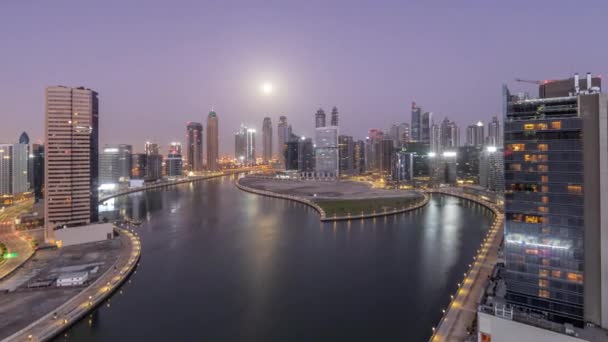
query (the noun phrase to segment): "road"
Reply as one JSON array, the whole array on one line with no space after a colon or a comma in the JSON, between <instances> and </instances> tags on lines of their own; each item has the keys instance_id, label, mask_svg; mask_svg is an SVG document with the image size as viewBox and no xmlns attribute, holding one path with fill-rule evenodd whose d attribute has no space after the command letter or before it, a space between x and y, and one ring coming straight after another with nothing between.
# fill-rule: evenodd
<instances>
[{"instance_id":1,"label":"road","mask_svg":"<svg viewBox=\"0 0 608 342\"><path fill-rule=\"evenodd\" d=\"M11 273L31 256L35 252L30 242L28 241L13 229L14 219L21 214L32 211L33 199L22 201L12 206L4 208L0 213L0 242L6 246L8 253L16 253L15 257L5 259L0 265L0 280L1 280Z\"/></svg>"},{"instance_id":2,"label":"road","mask_svg":"<svg viewBox=\"0 0 608 342\"><path fill-rule=\"evenodd\" d=\"M121 229L119 238L126 245L121 250L120 255L112 267L109 268L105 273L89 286L55 310L53 310L38 320L32 323L20 331L5 339L3 342L18 341L41 341L46 340L56 335L73 324L104 300L126 279L138 263L141 249L140 241L138 237L126 230Z\"/></svg>"},{"instance_id":3,"label":"road","mask_svg":"<svg viewBox=\"0 0 608 342\"><path fill-rule=\"evenodd\" d=\"M457 288L456 294L451 296L452 300L444 314L437 328L433 328L433 335L430 341L463 341L469 337L467 329L472 325L477 313L478 301L488 278L489 277L496 262L499 248L503 237L503 229L504 215L499 208L493 204L470 195L464 194L462 192L447 190L435 191L472 200L492 208L496 216L492 226L488 232L481 245L469 266L469 271L463 275L464 277L462 283L457 284Z\"/></svg>"}]
</instances>

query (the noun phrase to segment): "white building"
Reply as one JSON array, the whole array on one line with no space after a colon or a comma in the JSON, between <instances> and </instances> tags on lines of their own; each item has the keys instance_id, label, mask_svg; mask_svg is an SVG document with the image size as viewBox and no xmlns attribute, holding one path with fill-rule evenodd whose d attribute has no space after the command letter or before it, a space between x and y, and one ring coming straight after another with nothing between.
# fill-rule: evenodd
<instances>
[{"instance_id":1,"label":"white building","mask_svg":"<svg viewBox=\"0 0 608 342\"><path fill-rule=\"evenodd\" d=\"M331 178L339 176L339 162L338 139L338 126L326 126L324 127L319 127L315 129L315 171L318 177L329 177Z\"/></svg>"},{"instance_id":2,"label":"white building","mask_svg":"<svg viewBox=\"0 0 608 342\"><path fill-rule=\"evenodd\" d=\"M11 194L13 195L25 192L29 189L28 178L28 149L26 144L0 144L0 195L7 194Z\"/></svg>"},{"instance_id":3,"label":"white building","mask_svg":"<svg viewBox=\"0 0 608 342\"><path fill-rule=\"evenodd\" d=\"M89 280L88 272L84 271L85 272L76 272L67 274L63 274L58 277L56 283L57 287L76 286L83 285Z\"/></svg>"}]
</instances>

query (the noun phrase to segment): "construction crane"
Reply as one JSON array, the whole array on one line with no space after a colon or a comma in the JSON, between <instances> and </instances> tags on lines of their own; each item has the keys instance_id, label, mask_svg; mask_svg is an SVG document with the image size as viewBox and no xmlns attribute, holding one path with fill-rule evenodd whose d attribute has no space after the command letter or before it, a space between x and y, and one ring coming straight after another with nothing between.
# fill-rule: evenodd
<instances>
[{"instance_id":1,"label":"construction crane","mask_svg":"<svg viewBox=\"0 0 608 342\"><path fill-rule=\"evenodd\" d=\"M543 81L535 80L529 80L517 78L515 80L516 82L529 83L538 85L543 84Z\"/></svg>"}]
</instances>

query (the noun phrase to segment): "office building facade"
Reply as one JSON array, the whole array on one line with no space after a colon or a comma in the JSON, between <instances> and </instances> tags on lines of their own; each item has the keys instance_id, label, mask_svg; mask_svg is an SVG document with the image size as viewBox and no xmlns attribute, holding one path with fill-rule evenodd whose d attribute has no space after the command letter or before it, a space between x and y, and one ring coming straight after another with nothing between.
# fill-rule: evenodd
<instances>
[{"instance_id":1,"label":"office building facade","mask_svg":"<svg viewBox=\"0 0 608 342\"><path fill-rule=\"evenodd\" d=\"M199 172L203 170L203 124L196 122L189 122L187 126L187 156L188 170L194 172Z\"/></svg>"},{"instance_id":2,"label":"office building facade","mask_svg":"<svg viewBox=\"0 0 608 342\"><path fill-rule=\"evenodd\" d=\"M331 178L339 176L339 164L338 141L338 127L332 126L325 127L319 127L315 129L315 172L322 177L329 177Z\"/></svg>"},{"instance_id":3,"label":"office building facade","mask_svg":"<svg viewBox=\"0 0 608 342\"><path fill-rule=\"evenodd\" d=\"M219 119L215 111L211 110L208 115L207 120L207 144L206 165L207 169L211 171L217 171L219 168L218 159L219 161Z\"/></svg>"},{"instance_id":4,"label":"office building facade","mask_svg":"<svg viewBox=\"0 0 608 342\"><path fill-rule=\"evenodd\" d=\"M121 144L117 145L105 145L100 154L99 159L99 184L116 184L126 182L128 182L130 178L131 168L131 160L132 146L130 145Z\"/></svg>"},{"instance_id":5,"label":"office building facade","mask_svg":"<svg viewBox=\"0 0 608 342\"><path fill-rule=\"evenodd\" d=\"M267 164L271 161L273 154L273 134L271 118L269 117L264 117L262 125L262 145L263 149L262 154L263 164Z\"/></svg>"}]
</instances>

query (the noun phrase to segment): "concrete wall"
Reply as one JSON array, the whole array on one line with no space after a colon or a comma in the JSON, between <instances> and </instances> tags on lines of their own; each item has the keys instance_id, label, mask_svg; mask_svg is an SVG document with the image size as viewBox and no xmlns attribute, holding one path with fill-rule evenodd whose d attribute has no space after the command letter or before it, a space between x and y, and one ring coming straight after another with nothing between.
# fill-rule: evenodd
<instances>
[{"instance_id":1,"label":"concrete wall","mask_svg":"<svg viewBox=\"0 0 608 342\"><path fill-rule=\"evenodd\" d=\"M482 312L478 312L478 326L479 330L478 341L482 341L482 333L491 336L491 342L510 342L514 341L521 342L580 342L585 341L581 339L528 325L490 315Z\"/></svg>"},{"instance_id":2,"label":"concrete wall","mask_svg":"<svg viewBox=\"0 0 608 342\"><path fill-rule=\"evenodd\" d=\"M94 224L71 228L66 228L58 230L55 230L55 238L57 242L61 241L61 246L66 246L101 241L108 239L108 234L112 237L113 229L113 225L110 223L106 223L102 224Z\"/></svg>"}]
</instances>

